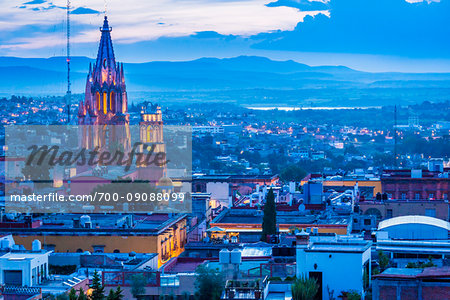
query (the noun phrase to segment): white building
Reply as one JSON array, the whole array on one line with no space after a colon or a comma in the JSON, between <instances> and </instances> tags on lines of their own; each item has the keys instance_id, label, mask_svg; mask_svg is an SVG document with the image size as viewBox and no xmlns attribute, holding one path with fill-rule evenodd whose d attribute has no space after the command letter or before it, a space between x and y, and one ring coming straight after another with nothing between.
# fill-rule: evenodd
<instances>
[{"instance_id":1,"label":"white building","mask_svg":"<svg viewBox=\"0 0 450 300\"><path fill-rule=\"evenodd\" d=\"M207 134L205 133L211 134L215 134L224 133L224 127L222 126L193 126L192 128L192 132L194 133L198 133Z\"/></svg>"},{"instance_id":2,"label":"white building","mask_svg":"<svg viewBox=\"0 0 450 300\"><path fill-rule=\"evenodd\" d=\"M302 231L297 236L296 263L297 268L296 272L297 278L302 274L316 279L319 285L319 297L324 300L335 299L340 295L342 291L356 291L364 296L365 290L369 285L370 277L365 274L371 274L371 243L360 238L346 237L338 238L334 235L324 236L314 236ZM363 279L366 275L366 281Z\"/></svg>"},{"instance_id":3,"label":"white building","mask_svg":"<svg viewBox=\"0 0 450 300\"><path fill-rule=\"evenodd\" d=\"M42 281L48 277L48 259L50 251L39 250L35 249L35 251L20 250L4 253L0 258L0 285L13 286L24 286L31 287L39 285Z\"/></svg>"},{"instance_id":4,"label":"white building","mask_svg":"<svg viewBox=\"0 0 450 300\"><path fill-rule=\"evenodd\" d=\"M450 223L446 221L432 217L417 215L409 215L405 216L400 216L381 221L378 226L378 231L383 231L388 233L389 238L395 239L412 240L447 240L450 232Z\"/></svg>"},{"instance_id":5,"label":"white building","mask_svg":"<svg viewBox=\"0 0 450 300\"><path fill-rule=\"evenodd\" d=\"M380 239L377 234L377 243L376 250L381 251L385 254L390 256L390 259L397 267L402 268L406 267L409 263L427 263L431 258L433 263L439 267L445 266L444 262L450 258L450 241L438 241L402 240Z\"/></svg>"}]
</instances>

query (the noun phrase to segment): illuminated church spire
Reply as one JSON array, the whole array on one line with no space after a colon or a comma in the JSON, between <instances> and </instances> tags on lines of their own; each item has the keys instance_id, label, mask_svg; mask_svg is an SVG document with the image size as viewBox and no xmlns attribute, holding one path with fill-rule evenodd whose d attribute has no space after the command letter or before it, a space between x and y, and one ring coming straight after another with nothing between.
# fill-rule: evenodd
<instances>
[{"instance_id":1,"label":"illuminated church spire","mask_svg":"<svg viewBox=\"0 0 450 300\"><path fill-rule=\"evenodd\" d=\"M105 16L103 26L100 27L101 37L96 60L94 64L89 66L89 71L86 84L85 97L84 101L80 101L78 117L79 117L79 125L104 124L119 125L124 124L128 124L129 120L127 112L127 99L126 88L123 69L123 65L116 63L111 35L112 28L109 26L107 16Z\"/></svg>"},{"instance_id":2,"label":"illuminated church spire","mask_svg":"<svg viewBox=\"0 0 450 300\"><path fill-rule=\"evenodd\" d=\"M94 67L99 70L106 73L106 72L114 71L110 69L116 66L115 58L114 53L113 46L110 33L112 30L108 23L107 16L105 16L103 25L100 29L101 33L101 38L98 51L96 62ZM108 78L102 78L102 82L103 81ZM110 75L109 73L105 75Z\"/></svg>"}]
</instances>

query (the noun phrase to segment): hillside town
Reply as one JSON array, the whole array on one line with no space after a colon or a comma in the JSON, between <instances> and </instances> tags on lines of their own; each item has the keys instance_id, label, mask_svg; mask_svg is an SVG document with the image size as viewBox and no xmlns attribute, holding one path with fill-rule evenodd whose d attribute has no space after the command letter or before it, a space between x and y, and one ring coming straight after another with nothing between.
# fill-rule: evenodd
<instances>
[{"instance_id":1,"label":"hillside town","mask_svg":"<svg viewBox=\"0 0 450 300\"><path fill-rule=\"evenodd\" d=\"M207 105L201 106L169 107L155 101L139 102L128 99L123 65L116 63L108 20L105 16L96 60L89 66L85 95L73 95L73 102L68 113L62 97L34 97L14 96L0 100L0 120L6 129L2 132L0 242L0 299L227 299L268 300L283 299L450 299L450 203L449 103L424 103L405 107L391 106L363 109L326 110L307 108L289 110ZM62 147L70 141L71 132L64 131L60 140L56 131L49 136L32 126L76 126L96 129L79 137L84 149L134 151L132 139L146 145L141 153L151 152L145 147L154 143L161 151L169 153L172 142L176 145L176 155L184 151L192 153L191 165L184 160L173 165L155 167L141 161L121 174L116 166L100 163L93 166L64 166L47 169L47 177L38 176L22 155L23 148L14 143L10 128L25 126L26 134L18 139L25 144L49 141ZM15 195L60 194L64 200L74 196L92 196L102 191L114 195L150 192L181 196L190 201L188 206L153 206L145 210L127 203L91 203L75 207L62 205L45 211L39 205L11 206ZM191 128L192 142L177 133L171 135L165 130L171 126ZM136 135L131 126L139 126L140 130ZM117 144L107 141L114 136Z\"/></svg>"}]
</instances>

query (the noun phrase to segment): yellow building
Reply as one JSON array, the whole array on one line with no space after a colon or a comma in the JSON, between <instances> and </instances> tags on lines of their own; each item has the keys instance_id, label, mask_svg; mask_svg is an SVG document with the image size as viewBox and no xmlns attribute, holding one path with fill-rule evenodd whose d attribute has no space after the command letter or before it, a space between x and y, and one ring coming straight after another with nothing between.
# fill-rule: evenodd
<instances>
[{"instance_id":1,"label":"yellow building","mask_svg":"<svg viewBox=\"0 0 450 300\"><path fill-rule=\"evenodd\" d=\"M375 197L377 193L382 193L382 189L381 182L378 178L373 180L361 179L344 178L341 180L329 180L320 178L324 187L347 187L353 189L356 184L358 184L358 187L366 187L373 188L373 197ZM301 181L302 187L306 183L312 178L310 174ZM318 178L314 178L315 180L320 179Z\"/></svg>"},{"instance_id":2,"label":"yellow building","mask_svg":"<svg viewBox=\"0 0 450 300\"><path fill-rule=\"evenodd\" d=\"M137 215L96 215L84 216L72 214L65 214L42 219L41 225L33 228L0 228L0 232L7 232L12 233L17 244L23 245L27 248L31 248L31 244L35 239L40 240L44 248L58 252L83 252L88 251L92 253L128 253L133 251L139 253L158 253L158 266L162 265L171 258L183 253L186 242L186 214L171 216L167 214Z\"/></svg>"},{"instance_id":3,"label":"yellow building","mask_svg":"<svg viewBox=\"0 0 450 300\"><path fill-rule=\"evenodd\" d=\"M344 179L346 180L327 180L323 181L323 186L331 187L332 186L339 186L353 188L357 183L359 187L373 187L373 197L375 197L377 193L381 193L382 190L381 185L381 181L379 180L350 180Z\"/></svg>"}]
</instances>

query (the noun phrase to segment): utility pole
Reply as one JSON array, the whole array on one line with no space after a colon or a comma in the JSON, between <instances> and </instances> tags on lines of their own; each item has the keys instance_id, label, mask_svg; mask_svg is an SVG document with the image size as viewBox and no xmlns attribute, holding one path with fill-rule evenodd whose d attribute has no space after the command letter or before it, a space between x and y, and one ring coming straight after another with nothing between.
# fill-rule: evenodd
<instances>
[{"instance_id":1,"label":"utility pole","mask_svg":"<svg viewBox=\"0 0 450 300\"><path fill-rule=\"evenodd\" d=\"M70 124L70 117L71 111L70 113L71 103L71 92L70 71L70 0L67 0L67 51L67 55L66 59L67 63L67 90L66 97L67 117L67 124Z\"/></svg>"}]
</instances>

